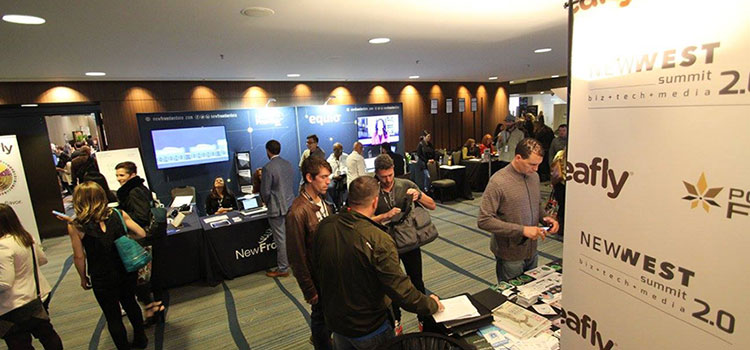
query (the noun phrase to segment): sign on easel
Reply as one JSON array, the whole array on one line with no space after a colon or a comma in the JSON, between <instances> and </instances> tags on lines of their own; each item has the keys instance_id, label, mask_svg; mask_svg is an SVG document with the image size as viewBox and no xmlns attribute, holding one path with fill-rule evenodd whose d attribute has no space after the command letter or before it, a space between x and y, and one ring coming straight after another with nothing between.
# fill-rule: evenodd
<instances>
[{"instance_id":1,"label":"sign on easel","mask_svg":"<svg viewBox=\"0 0 750 350\"><path fill-rule=\"evenodd\" d=\"M129 161L134 162L137 168L137 173L144 181L144 185L150 189L146 177L146 172L141 159L140 153L138 148L129 148L127 149L105 151L96 152L97 165L98 164L100 171L107 181L110 190L115 191L119 189L120 185L116 178L116 173L115 166L122 162Z\"/></svg>"},{"instance_id":2,"label":"sign on easel","mask_svg":"<svg viewBox=\"0 0 750 350\"><path fill-rule=\"evenodd\" d=\"M750 46L749 1L704 2L623 0L613 1L593 0L574 3L574 22L571 58L570 133L568 159L564 259L565 263L562 349L750 349L750 303L746 300L750 279L745 258L750 241L750 167L746 164L750 142L747 133L750 128Z\"/></svg>"},{"instance_id":3,"label":"sign on easel","mask_svg":"<svg viewBox=\"0 0 750 350\"><path fill-rule=\"evenodd\" d=\"M36 242L40 242L38 229L28 188L22 160L17 140L15 135L5 135L0 137L0 203L8 204L13 208L25 229L32 235Z\"/></svg>"}]
</instances>

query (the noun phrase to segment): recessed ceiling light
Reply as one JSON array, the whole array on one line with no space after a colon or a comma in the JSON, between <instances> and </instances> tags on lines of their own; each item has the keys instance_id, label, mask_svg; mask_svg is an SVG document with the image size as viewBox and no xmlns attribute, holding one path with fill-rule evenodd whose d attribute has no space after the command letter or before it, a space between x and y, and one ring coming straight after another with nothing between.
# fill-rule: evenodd
<instances>
[{"instance_id":1,"label":"recessed ceiling light","mask_svg":"<svg viewBox=\"0 0 750 350\"><path fill-rule=\"evenodd\" d=\"M287 77L292 78L300 77L302 75L294 73L293 73L291 74L287 74Z\"/></svg>"},{"instance_id":2,"label":"recessed ceiling light","mask_svg":"<svg viewBox=\"0 0 750 350\"><path fill-rule=\"evenodd\" d=\"M21 107L38 107L38 104L22 104Z\"/></svg>"},{"instance_id":3,"label":"recessed ceiling light","mask_svg":"<svg viewBox=\"0 0 750 350\"><path fill-rule=\"evenodd\" d=\"M492 76L487 79L491 80L496 80L499 78L496 76Z\"/></svg>"},{"instance_id":4,"label":"recessed ceiling light","mask_svg":"<svg viewBox=\"0 0 750 350\"><path fill-rule=\"evenodd\" d=\"M417 79L421 77L418 75L413 75L408 77L410 78L408 79Z\"/></svg>"},{"instance_id":5,"label":"recessed ceiling light","mask_svg":"<svg viewBox=\"0 0 750 350\"><path fill-rule=\"evenodd\" d=\"M7 22L11 23L31 25L38 25L43 24L47 21L43 18L34 16L22 15L13 14L3 15L2 19Z\"/></svg>"},{"instance_id":6,"label":"recessed ceiling light","mask_svg":"<svg viewBox=\"0 0 750 350\"><path fill-rule=\"evenodd\" d=\"M551 78L556 78L560 77L560 75L552 75Z\"/></svg>"},{"instance_id":7,"label":"recessed ceiling light","mask_svg":"<svg viewBox=\"0 0 750 350\"><path fill-rule=\"evenodd\" d=\"M552 51L552 49L550 48L542 48L534 50L534 53L544 53Z\"/></svg>"},{"instance_id":8,"label":"recessed ceiling light","mask_svg":"<svg viewBox=\"0 0 750 350\"><path fill-rule=\"evenodd\" d=\"M515 81L511 81L508 83L513 84L515 83Z\"/></svg>"},{"instance_id":9,"label":"recessed ceiling light","mask_svg":"<svg viewBox=\"0 0 750 350\"><path fill-rule=\"evenodd\" d=\"M104 76L107 74L104 72L86 72L85 75L88 76Z\"/></svg>"},{"instance_id":10,"label":"recessed ceiling light","mask_svg":"<svg viewBox=\"0 0 750 350\"><path fill-rule=\"evenodd\" d=\"M374 38L369 40L369 43L374 44L383 44L388 43L392 40L389 38L382 37L380 38Z\"/></svg>"},{"instance_id":11,"label":"recessed ceiling light","mask_svg":"<svg viewBox=\"0 0 750 350\"><path fill-rule=\"evenodd\" d=\"M540 94L544 94L543 90L541 93L540 91Z\"/></svg>"},{"instance_id":12,"label":"recessed ceiling light","mask_svg":"<svg viewBox=\"0 0 750 350\"><path fill-rule=\"evenodd\" d=\"M249 7L242 10L241 9L241 14L250 17L256 17L254 18L265 17L270 16L275 14L275 11L269 8L263 7Z\"/></svg>"}]
</instances>

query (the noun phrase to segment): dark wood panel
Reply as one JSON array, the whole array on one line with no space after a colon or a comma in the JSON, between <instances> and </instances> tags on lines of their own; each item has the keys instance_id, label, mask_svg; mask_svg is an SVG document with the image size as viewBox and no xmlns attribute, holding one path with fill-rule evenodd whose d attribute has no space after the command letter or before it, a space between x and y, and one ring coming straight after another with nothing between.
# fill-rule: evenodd
<instances>
[{"instance_id":1,"label":"dark wood panel","mask_svg":"<svg viewBox=\"0 0 750 350\"><path fill-rule=\"evenodd\" d=\"M404 133L407 151L415 149L422 130L432 131L436 147L458 149L469 136L479 141L482 135L493 132L496 124L502 120L507 113L508 101L507 85L499 84L443 82L203 82L169 81L147 81L143 82L40 82L0 83L0 104L82 102L100 102L102 114L110 148L115 149L139 146L135 114L165 111L203 110L260 107L264 106L268 98L276 98L275 106L321 104L331 95L338 97L329 104L343 104L401 102L404 107ZM481 104L476 114L476 127L470 107L470 97L477 97ZM438 114L433 117L430 113L430 101L433 97L439 100ZM448 116L445 112L445 98L453 98L454 112ZM458 112L458 100L461 96L466 98L466 111L461 117Z\"/></svg>"}]
</instances>

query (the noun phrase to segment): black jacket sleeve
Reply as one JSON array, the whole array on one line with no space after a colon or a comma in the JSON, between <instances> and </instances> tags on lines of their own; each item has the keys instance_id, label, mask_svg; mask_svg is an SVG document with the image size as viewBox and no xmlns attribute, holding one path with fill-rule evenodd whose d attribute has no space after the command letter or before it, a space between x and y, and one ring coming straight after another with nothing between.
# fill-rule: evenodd
<instances>
[{"instance_id":1,"label":"black jacket sleeve","mask_svg":"<svg viewBox=\"0 0 750 350\"><path fill-rule=\"evenodd\" d=\"M137 187L131 191L128 199L129 203L129 207L127 211L130 214L134 221L144 228L148 227L151 217L151 199L150 192L144 187Z\"/></svg>"},{"instance_id":2,"label":"black jacket sleeve","mask_svg":"<svg viewBox=\"0 0 750 350\"><path fill-rule=\"evenodd\" d=\"M218 201L210 196L207 196L205 205L206 213L207 215L211 215L215 214L218 209Z\"/></svg>"}]
</instances>

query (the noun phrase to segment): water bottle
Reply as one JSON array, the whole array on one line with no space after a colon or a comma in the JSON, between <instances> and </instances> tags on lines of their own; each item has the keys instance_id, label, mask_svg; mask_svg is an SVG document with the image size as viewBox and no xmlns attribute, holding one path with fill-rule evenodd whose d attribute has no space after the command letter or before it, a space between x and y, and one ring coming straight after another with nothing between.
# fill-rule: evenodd
<instances>
[{"instance_id":1,"label":"water bottle","mask_svg":"<svg viewBox=\"0 0 750 350\"><path fill-rule=\"evenodd\" d=\"M368 150L368 158L372 158L372 150L370 150L372 149Z\"/></svg>"}]
</instances>

